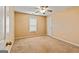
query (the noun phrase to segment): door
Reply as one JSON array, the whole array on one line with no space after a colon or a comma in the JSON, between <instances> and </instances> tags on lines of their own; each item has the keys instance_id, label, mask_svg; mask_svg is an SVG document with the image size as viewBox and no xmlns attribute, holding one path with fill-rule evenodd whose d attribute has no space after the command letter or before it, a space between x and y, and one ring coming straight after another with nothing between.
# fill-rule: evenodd
<instances>
[{"instance_id":1,"label":"door","mask_svg":"<svg viewBox=\"0 0 79 59\"><path fill-rule=\"evenodd\" d=\"M53 28L51 27L53 27L52 23L52 19L51 16L48 16L47 19L47 33L48 35L52 35Z\"/></svg>"}]
</instances>

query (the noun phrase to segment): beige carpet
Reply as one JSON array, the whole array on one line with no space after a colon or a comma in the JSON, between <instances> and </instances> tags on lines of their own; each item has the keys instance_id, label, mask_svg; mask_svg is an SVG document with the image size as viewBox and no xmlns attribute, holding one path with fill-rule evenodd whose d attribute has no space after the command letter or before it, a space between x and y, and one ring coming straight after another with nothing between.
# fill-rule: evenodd
<instances>
[{"instance_id":1,"label":"beige carpet","mask_svg":"<svg viewBox=\"0 0 79 59\"><path fill-rule=\"evenodd\" d=\"M16 40L11 50L11 53L29 53L27 52L34 53L53 53L51 52L55 53L53 52L59 52L57 53L62 52L60 53L69 52L67 53L72 52L79 52L79 47L74 46L70 44L60 41L54 38L52 38L48 36L39 36L41 37L36 37L30 38L20 39Z\"/></svg>"}]
</instances>

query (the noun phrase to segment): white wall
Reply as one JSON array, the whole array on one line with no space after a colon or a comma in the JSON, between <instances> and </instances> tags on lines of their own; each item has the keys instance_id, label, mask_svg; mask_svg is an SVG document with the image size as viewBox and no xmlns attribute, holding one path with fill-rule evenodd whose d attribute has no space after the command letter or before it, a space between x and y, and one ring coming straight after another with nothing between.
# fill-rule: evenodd
<instances>
[{"instance_id":1,"label":"white wall","mask_svg":"<svg viewBox=\"0 0 79 59\"><path fill-rule=\"evenodd\" d=\"M4 19L3 16L4 18L3 12L4 14L3 7L4 6L0 6L0 40L2 40L4 35L3 36L4 30L4 24L3 21L4 23Z\"/></svg>"},{"instance_id":2,"label":"white wall","mask_svg":"<svg viewBox=\"0 0 79 59\"><path fill-rule=\"evenodd\" d=\"M5 26L4 22L5 20L4 16L5 18L4 10L6 9L2 6L0 6L0 50L6 49L4 47L4 38L5 34L4 36L5 31L4 28L5 28L4 24Z\"/></svg>"}]
</instances>

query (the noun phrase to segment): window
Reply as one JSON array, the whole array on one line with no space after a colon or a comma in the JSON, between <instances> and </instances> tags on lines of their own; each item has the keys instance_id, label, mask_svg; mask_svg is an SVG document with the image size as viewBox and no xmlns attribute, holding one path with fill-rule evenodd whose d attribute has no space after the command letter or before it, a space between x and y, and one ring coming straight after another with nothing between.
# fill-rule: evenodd
<instances>
[{"instance_id":1,"label":"window","mask_svg":"<svg viewBox=\"0 0 79 59\"><path fill-rule=\"evenodd\" d=\"M37 30L37 21L36 16L31 15L29 21L29 32L36 32Z\"/></svg>"}]
</instances>

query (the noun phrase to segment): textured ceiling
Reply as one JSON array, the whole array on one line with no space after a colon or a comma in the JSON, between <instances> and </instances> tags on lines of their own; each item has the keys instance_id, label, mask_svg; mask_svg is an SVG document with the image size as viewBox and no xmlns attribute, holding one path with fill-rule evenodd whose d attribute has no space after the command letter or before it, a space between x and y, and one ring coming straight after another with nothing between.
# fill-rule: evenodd
<instances>
[{"instance_id":1,"label":"textured ceiling","mask_svg":"<svg viewBox=\"0 0 79 59\"><path fill-rule=\"evenodd\" d=\"M15 6L15 11L22 12L26 13L33 14L35 11L39 6ZM49 6L48 8L53 10L53 13L55 11L59 11L63 10L67 8L69 8L69 6ZM38 13L34 15L41 15L46 16L50 14L46 14L44 15L40 13Z\"/></svg>"}]
</instances>

